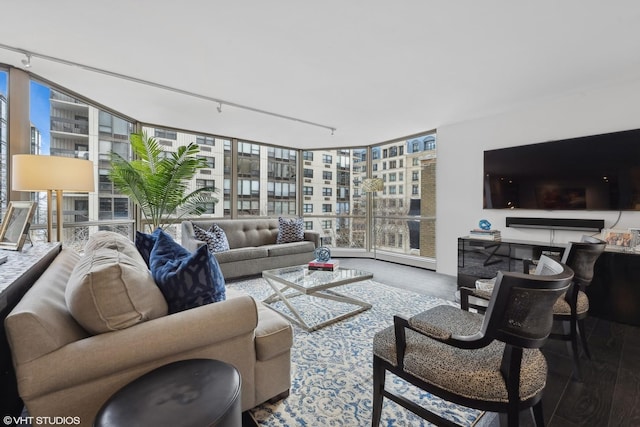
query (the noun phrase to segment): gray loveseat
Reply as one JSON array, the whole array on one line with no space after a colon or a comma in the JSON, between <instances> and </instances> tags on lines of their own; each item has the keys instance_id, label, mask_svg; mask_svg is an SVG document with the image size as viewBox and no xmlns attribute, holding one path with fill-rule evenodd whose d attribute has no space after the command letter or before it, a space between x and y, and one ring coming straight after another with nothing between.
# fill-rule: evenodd
<instances>
[{"instance_id":1,"label":"gray loveseat","mask_svg":"<svg viewBox=\"0 0 640 427\"><path fill-rule=\"evenodd\" d=\"M152 317L143 310L141 299L153 294L162 295L153 282L143 294L134 298L140 279L124 285L132 292L121 292L106 301L105 290L115 277L130 279L137 271L142 275L146 270L144 259L136 259L134 243L115 238L119 250L95 251L91 257L101 257L99 265L107 265L112 253L114 263L109 268L93 270L90 283L94 291L100 290L102 314L109 313L111 323L123 319L134 324L94 335L81 326L65 296L79 265L88 260L70 249L62 250L4 321L17 378L19 393L32 417L79 417L79 425L91 426L98 410L114 392L147 372L170 362L193 358L218 359L234 365L240 372L242 380L242 410L247 410L265 401L285 397L290 389L290 351L293 341L293 329L287 320L240 290L227 289L227 300L167 315L166 303L162 300L160 309ZM118 270L124 261L129 263L129 269ZM130 297L134 307L121 303ZM115 275L101 274L108 271L123 272Z\"/></svg>"},{"instance_id":2,"label":"gray loveseat","mask_svg":"<svg viewBox=\"0 0 640 427\"><path fill-rule=\"evenodd\" d=\"M225 279L230 279L259 274L265 270L304 264L314 259L314 251L320 244L320 234L312 231L304 231L304 241L289 243L276 244L279 227L278 219L260 218L252 219L214 219L187 221L182 222L181 244L187 249L193 251L206 243L196 239L193 227L194 223L207 231L214 223L224 230L230 247L229 251L215 253Z\"/></svg>"}]
</instances>

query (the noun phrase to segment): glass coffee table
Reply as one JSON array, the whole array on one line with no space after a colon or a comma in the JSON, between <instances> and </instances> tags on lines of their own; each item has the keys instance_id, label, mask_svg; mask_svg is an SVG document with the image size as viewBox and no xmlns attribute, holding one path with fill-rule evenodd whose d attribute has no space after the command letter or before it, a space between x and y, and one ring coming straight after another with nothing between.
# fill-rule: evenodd
<instances>
[{"instance_id":1,"label":"glass coffee table","mask_svg":"<svg viewBox=\"0 0 640 427\"><path fill-rule=\"evenodd\" d=\"M306 265L297 266L263 271L262 276L275 292L262 301L267 305L281 314L305 330L310 332L372 308L371 304L337 292L333 289L347 284L372 278L373 274L362 270L343 268L339 268L333 271L309 270ZM351 308L334 313L329 303L320 308L326 313L319 319L305 320L300 311L305 309L303 305L294 306L294 299L298 297L303 297L314 300L313 308L318 308L319 302L323 300L335 301ZM289 310L283 310L282 304Z\"/></svg>"}]
</instances>

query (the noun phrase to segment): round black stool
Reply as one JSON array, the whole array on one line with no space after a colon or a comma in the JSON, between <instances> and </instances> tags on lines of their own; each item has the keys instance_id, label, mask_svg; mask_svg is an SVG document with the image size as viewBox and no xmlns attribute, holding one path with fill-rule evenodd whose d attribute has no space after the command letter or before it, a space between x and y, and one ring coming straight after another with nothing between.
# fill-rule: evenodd
<instances>
[{"instance_id":1,"label":"round black stool","mask_svg":"<svg viewBox=\"0 0 640 427\"><path fill-rule=\"evenodd\" d=\"M239 372L231 365L217 360L203 359L191 359L168 364L151 371L128 384L111 396L99 411L94 422L94 427L129 427L170 426L193 427L218 426L227 427L242 427L241 404L241 381Z\"/></svg>"}]
</instances>

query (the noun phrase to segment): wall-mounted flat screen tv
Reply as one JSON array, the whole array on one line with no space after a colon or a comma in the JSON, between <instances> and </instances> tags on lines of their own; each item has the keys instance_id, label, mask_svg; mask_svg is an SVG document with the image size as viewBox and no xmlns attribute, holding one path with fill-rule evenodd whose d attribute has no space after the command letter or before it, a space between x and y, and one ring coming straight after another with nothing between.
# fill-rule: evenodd
<instances>
[{"instance_id":1,"label":"wall-mounted flat screen tv","mask_svg":"<svg viewBox=\"0 0 640 427\"><path fill-rule=\"evenodd\" d=\"M484 151L484 208L493 209L586 210L640 210L640 130L625 131Z\"/></svg>"}]
</instances>

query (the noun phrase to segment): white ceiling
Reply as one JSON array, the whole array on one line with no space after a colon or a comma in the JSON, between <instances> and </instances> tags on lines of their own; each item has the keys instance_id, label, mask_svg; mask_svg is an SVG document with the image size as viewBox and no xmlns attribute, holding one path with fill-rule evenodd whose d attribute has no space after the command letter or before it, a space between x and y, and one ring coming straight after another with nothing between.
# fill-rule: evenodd
<instances>
[{"instance_id":1,"label":"white ceiling","mask_svg":"<svg viewBox=\"0 0 640 427\"><path fill-rule=\"evenodd\" d=\"M532 1L494 0L322 0L182 0L116 0L93 2L82 0L8 0L0 5L3 15L0 36L0 62L20 67L25 56L5 47L33 52L31 72L142 122L293 147L312 148L364 145L385 141L500 112L567 93L640 78L640 2L636 0L540 0ZM334 136L328 129L224 105L218 114L217 103L137 83L43 58L40 54L196 94L336 128Z\"/></svg>"}]
</instances>

